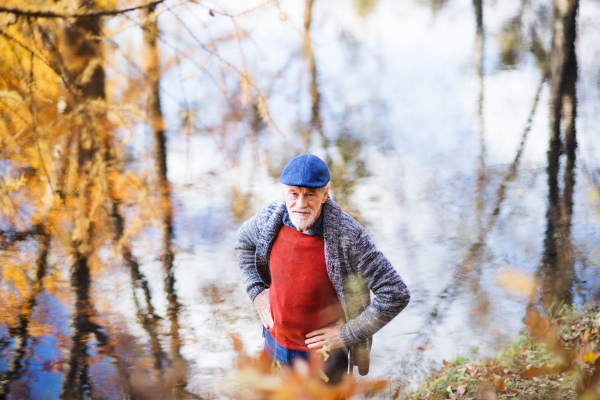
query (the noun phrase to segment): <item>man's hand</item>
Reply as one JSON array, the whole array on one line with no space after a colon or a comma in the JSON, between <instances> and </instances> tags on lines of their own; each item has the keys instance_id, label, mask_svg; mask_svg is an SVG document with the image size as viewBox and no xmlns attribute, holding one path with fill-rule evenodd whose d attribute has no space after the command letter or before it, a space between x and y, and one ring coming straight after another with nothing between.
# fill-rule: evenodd
<instances>
[{"instance_id":1,"label":"man's hand","mask_svg":"<svg viewBox=\"0 0 600 400\"><path fill-rule=\"evenodd\" d=\"M336 323L311 332L306 335L307 339L304 343L308 345L308 348L319 348L316 353L323 353L323 346L327 346L331 349L340 348L344 346L340 337L340 329L344 322L340 318Z\"/></svg>"},{"instance_id":2,"label":"man's hand","mask_svg":"<svg viewBox=\"0 0 600 400\"><path fill-rule=\"evenodd\" d=\"M259 315L263 325L269 329L273 327L274 323L271 315L269 297L269 289L265 289L254 298L254 303L259 313Z\"/></svg>"}]
</instances>

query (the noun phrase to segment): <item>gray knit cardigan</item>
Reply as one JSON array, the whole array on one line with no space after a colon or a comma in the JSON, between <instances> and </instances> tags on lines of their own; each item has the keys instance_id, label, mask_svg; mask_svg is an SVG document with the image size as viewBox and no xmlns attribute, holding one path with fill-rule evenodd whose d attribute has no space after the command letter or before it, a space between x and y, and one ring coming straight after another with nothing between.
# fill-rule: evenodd
<instances>
[{"instance_id":1,"label":"gray knit cardigan","mask_svg":"<svg viewBox=\"0 0 600 400\"><path fill-rule=\"evenodd\" d=\"M367 375L369 367L369 357L372 340L372 336L404 309L410 300L410 294L404 282L388 260L373 244L364 228L357 222L341 210L340 206L329 197L323 207L323 230L325 246L325 258L328 275L344 310L346 323L342 326L340 332L341 340L350 352L350 367L358 366L360 375ZM270 203L242 225L237 233L235 246L244 284L251 300L270 285L271 279L269 261L272 246L282 225L282 217L285 210L285 202L281 200ZM371 302L370 291L375 295Z\"/></svg>"}]
</instances>

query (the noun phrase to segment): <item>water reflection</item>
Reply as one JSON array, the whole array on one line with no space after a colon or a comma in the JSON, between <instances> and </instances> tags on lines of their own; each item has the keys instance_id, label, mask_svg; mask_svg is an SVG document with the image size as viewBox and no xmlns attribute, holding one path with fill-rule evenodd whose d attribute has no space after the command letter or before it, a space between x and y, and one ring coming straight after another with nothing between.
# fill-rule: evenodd
<instances>
[{"instance_id":1,"label":"water reflection","mask_svg":"<svg viewBox=\"0 0 600 400\"><path fill-rule=\"evenodd\" d=\"M267 69L248 71L248 76L268 75L270 103L279 110L275 119L286 128L285 140L268 130L257 96L247 98L242 80L230 83L226 71L208 71L221 85L216 93L201 86L205 102L224 104L223 109L201 103L186 110L180 121L186 137L166 136L164 120L129 150L151 171L140 177L140 188L149 192L151 210L137 213L112 179L92 190L87 184L102 173L124 176L127 167L109 144L120 139L94 132L98 139L91 148L84 142L90 132L76 123L61 147L74 161L70 165L63 156L50 169L58 202L68 203L84 217L77 237L72 219L47 222L20 230L2 220L0 238L2 257L2 320L0 398L35 398L45 385L47 398L198 398L216 390L215 380L232 367L233 355L227 333L239 333L253 351L261 348L260 323L241 287L231 244L237 226L267 201L279 196L278 173L289 156L312 150L325 158L332 172L332 194L345 211L366 225L376 241L414 288L413 306L374 340L375 373L398 373L411 361L425 365L430 344L440 357L452 356L458 346L492 343L488 333L493 324L508 322L507 335L520 327L520 314L527 301L514 301L499 293L492 274L507 263L531 272L539 266L545 307L578 298L571 288L576 274L574 248L585 234L578 229L589 216L585 210L577 219L577 204L586 204L577 188L588 189L582 178L575 180L578 63L572 46L564 59L564 80L559 89L556 77L550 76L552 109L553 136L547 160L548 185L540 183L539 143L547 143L534 130L544 104L548 62L542 19L536 19L529 30L525 1L505 20L483 11L491 6L477 0L470 4L468 21L475 23L463 44L469 55L445 54L449 61L472 66L473 42L475 59L474 90L468 90L461 74L452 75L469 99L456 118L475 122L475 129L463 133L459 122L442 132L428 132L415 121L431 119L460 95L445 97L440 84L422 96L429 100L423 115L417 106L422 89L402 79L403 90L390 94L385 91L395 81L398 53L406 64L423 56L423 52L404 47L378 52L393 39L371 36L330 16L342 28L331 28L327 4L307 0L295 11L278 8L279 16L295 12L294 46L268 43L282 53L282 65L258 64ZM494 113L501 92L496 81L517 75L533 89L520 93L512 124L501 134L516 138L503 154L495 147L500 120ZM359 14L365 31L374 30L373 21L386 25L389 2L357 1L341 10ZM459 7L448 1L431 1L440 24L453 20L442 11ZM155 82L154 95L171 90L172 76L164 75L162 88ZM73 193L59 185L71 179L85 182ZM501 27L498 45L487 23ZM435 75L443 75L456 67L434 66ZM438 110L429 101L439 95L445 104ZM139 225L139 237L126 230L129 223ZM185 156L187 177L178 179ZM545 219L538 210L545 208L546 191L549 205ZM92 217L91 205L98 205L100 218ZM497 50L498 72L490 66ZM147 76L159 72L157 59ZM307 85L297 85L298 75L304 75ZM95 190L106 195L98 204ZM188 172L197 167L201 180ZM239 34L241 49L248 44ZM186 156L177 150L183 142ZM589 238L593 248L599 238ZM166 120L176 127L176 118Z\"/></svg>"},{"instance_id":2,"label":"water reflection","mask_svg":"<svg viewBox=\"0 0 600 400\"><path fill-rule=\"evenodd\" d=\"M577 140L576 135L577 100L576 90L578 74L577 56L575 50L575 44L577 28L576 19L579 2L574 2L564 9L554 11L554 31L551 51L550 82L550 145L547 156L548 196L547 223L544 254L540 270L542 284L541 291L542 300L546 308L556 310L560 304L571 304L573 296L572 289L574 274L574 263L571 239L571 229L573 210L573 197L575 186L575 167ZM562 191L559 185L559 172L561 168L561 158L566 158L564 167Z\"/></svg>"},{"instance_id":3,"label":"water reflection","mask_svg":"<svg viewBox=\"0 0 600 400\"><path fill-rule=\"evenodd\" d=\"M485 41L485 36L483 14L483 9L484 5L483 0L473 0L476 25L475 44L475 64L479 82L479 93L477 103L477 111L479 130L479 151L476 192L476 207L478 219L478 225L482 227L482 216L485 208L484 201L484 195L486 180L485 172L486 168L486 143L485 132L484 109L485 85L484 63Z\"/></svg>"},{"instance_id":4,"label":"water reflection","mask_svg":"<svg viewBox=\"0 0 600 400\"><path fill-rule=\"evenodd\" d=\"M29 333L29 327L33 310L37 302L37 298L42 290L43 281L47 272L47 264L50 241L50 235L43 231L44 227L38 227L39 233L37 236L37 254L35 279L32 283L30 292L24 300L15 324L13 326L9 325L8 330L9 336L13 339L12 348L12 355L7 362L6 369L3 373L0 379L0 398L7 398L10 390L11 383L16 380L22 375L24 366L22 362L26 352L27 343L30 338Z\"/></svg>"},{"instance_id":5,"label":"water reflection","mask_svg":"<svg viewBox=\"0 0 600 400\"><path fill-rule=\"evenodd\" d=\"M443 322L452 302L456 301L465 288L460 288L465 285L471 297L472 310L469 315L470 322L485 329L489 325L491 314L489 294L482 279L483 266L490 261L492 255L487 243L489 234L497 224L503 204L507 196L507 186L516 179L523 152L538 105L541 93L548 75L542 70L542 77L537 89L514 160L502 174L502 179L496 184L497 188L494 192L494 196L488 196L492 201L486 201L486 187L495 186L492 177L493 170L486 168L485 161L485 136L483 107L484 103L484 81L483 58L484 49L483 6L482 1L473 1L476 24L476 68L479 80L479 88L477 114L479 121L479 149L475 203L477 231L460 263L458 264L451 280L440 292L424 323L414 341L417 346L427 344L439 324Z\"/></svg>"}]
</instances>

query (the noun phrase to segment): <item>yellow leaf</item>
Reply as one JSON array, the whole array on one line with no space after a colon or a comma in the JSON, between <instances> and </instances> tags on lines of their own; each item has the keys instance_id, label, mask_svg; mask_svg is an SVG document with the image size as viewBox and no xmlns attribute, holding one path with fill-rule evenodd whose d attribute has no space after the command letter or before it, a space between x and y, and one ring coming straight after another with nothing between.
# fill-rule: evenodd
<instances>
[{"instance_id":1,"label":"yellow leaf","mask_svg":"<svg viewBox=\"0 0 600 400\"><path fill-rule=\"evenodd\" d=\"M329 379L325 373L321 370L319 370L320 375L323 380L327 383L329 380Z\"/></svg>"},{"instance_id":2,"label":"yellow leaf","mask_svg":"<svg viewBox=\"0 0 600 400\"><path fill-rule=\"evenodd\" d=\"M582 358L582 362L587 363L591 363L596 361L600 355L600 354L594 354L596 353L589 351L591 352L584 353L583 357Z\"/></svg>"},{"instance_id":3,"label":"yellow leaf","mask_svg":"<svg viewBox=\"0 0 600 400\"><path fill-rule=\"evenodd\" d=\"M24 102L23 98L15 91L11 90L0 90L0 98L6 101L7 100L11 101L18 105Z\"/></svg>"},{"instance_id":4,"label":"yellow leaf","mask_svg":"<svg viewBox=\"0 0 600 400\"><path fill-rule=\"evenodd\" d=\"M536 285L536 281L532 275L532 274L513 268L506 268L499 273L497 277L498 285L506 290L511 295L521 298L529 298L535 294Z\"/></svg>"},{"instance_id":5,"label":"yellow leaf","mask_svg":"<svg viewBox=\"0 0 600 400\"><path fill-rule=\"evenodd\" d=\"M239 74L239 82L241 90L241 97L240 102L241 100L242 105L246 105L251 94L252 87L252 83L247 73L244 72Z\"/></svg>"}]
</instances>

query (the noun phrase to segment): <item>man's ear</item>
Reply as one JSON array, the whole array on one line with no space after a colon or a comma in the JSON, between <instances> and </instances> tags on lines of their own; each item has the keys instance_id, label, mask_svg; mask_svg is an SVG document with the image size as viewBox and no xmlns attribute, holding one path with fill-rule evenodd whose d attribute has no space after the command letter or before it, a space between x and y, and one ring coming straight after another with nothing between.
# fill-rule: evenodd
<instances>
[{"instance_id":1,"label":"man's ear","mask_svg":"<svg viewBox=\"0 0 600 400\"><path fill-rule=\"evenodd\" d=\"M324 191L322 201L321 199L321 204L324 204L327 200L329 190L329 186L326 186Z\"/></svg>"}]
</instances>

